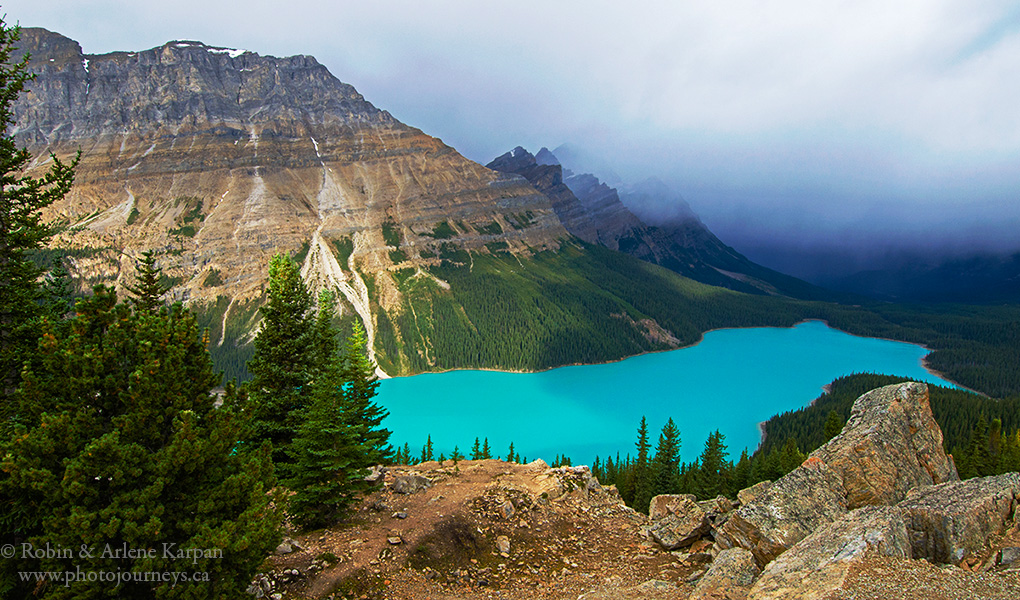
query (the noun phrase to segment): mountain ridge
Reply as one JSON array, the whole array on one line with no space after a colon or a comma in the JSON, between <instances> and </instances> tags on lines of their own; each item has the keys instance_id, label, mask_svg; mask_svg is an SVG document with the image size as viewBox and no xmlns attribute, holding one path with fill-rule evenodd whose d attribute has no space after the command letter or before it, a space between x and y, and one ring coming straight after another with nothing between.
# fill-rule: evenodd
<instances>
[{"instance_id":1,"label":"mountain ridge","mask_svg":"<svg viewBox=\"0 0 1020 600\"><path fill-rule=\"evenodd\" d=\"M32 168L44 169L50 152L62 157L84 150L75 185L64 201L50 207L43 216L58 225L49 256L64 255L83 292L98 282L123 288L134 279L134 262L142 251L152 250L172 289L168 299L188 301L209 331L214 361L231 376L245 377L244 358L256 329L269 258L280 251L293 255L311 287L335 289L342 322L363 321L373 357L384 373L398 375L459 368L534 370L567 364L601 362L696 342L703 331L721 327L791 325L807 316L804 308L705 285L668 270L589 242L569 231L557 209L575 210L582 221L595 205L639 223L616 199L586 207L562 181L562 171L543 166L560 196L544 194L520 174L497 172L468 160L452 148L380 110L310 57L275 58L193 42L171 42L147 51L86 55L75 41L43 29L25 29L22 46L33 54L30 68L39 75L16 105L15 139L37 157Z\"/></svg>"},{"instance_id":2,"label":"mountain ridge","mask_svg":"<svg viewBox=\"0 0 1020 600\"><path fill-rule=\"evenodd\" d=\"M654 225L638 217L622 200L619 191L590 173L576 173L563 165L553 152L543 147L536 156L519 146L488 163L488 168L522 176L553 200L554 209L567 230L588 243L598 244L660 266L700 282L750 294L786 296L811 300L837 300L843 296L754 263L721 241L707 228L679 195L668 197L670 190L660 182L650 181L631 186L630 199L643 208L644 218L652 214L651 204L662 206Z\"/></svg>"}]
</instances>

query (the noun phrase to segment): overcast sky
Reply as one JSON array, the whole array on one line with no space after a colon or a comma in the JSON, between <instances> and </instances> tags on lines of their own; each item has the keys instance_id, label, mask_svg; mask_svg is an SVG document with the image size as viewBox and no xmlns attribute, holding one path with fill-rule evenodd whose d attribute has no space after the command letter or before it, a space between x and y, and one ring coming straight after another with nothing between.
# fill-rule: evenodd
<instances>
[{"instance_id":1,"label":"overcast sky","mask_svg":"<svg viewBox=\"0 0 1020 600\"><path fill-rule=\"evenodd\" d=\"M888 241L1020 247L1020 61L1020 3L991 0L720 1L686 2L416 0L245 2L178 0L157 3L134 0L0 0L8 22L50 28L80 42L86 53L147 49L174 39L191 39L278 56L309 53L379 106L483 163L519 144L535 151L567 142L608 159L625 178L658 177L674 185L723 239L752 252L776 239L797 239L808 245L871 239L875 232Z\"/></svg>"}]
</instances>

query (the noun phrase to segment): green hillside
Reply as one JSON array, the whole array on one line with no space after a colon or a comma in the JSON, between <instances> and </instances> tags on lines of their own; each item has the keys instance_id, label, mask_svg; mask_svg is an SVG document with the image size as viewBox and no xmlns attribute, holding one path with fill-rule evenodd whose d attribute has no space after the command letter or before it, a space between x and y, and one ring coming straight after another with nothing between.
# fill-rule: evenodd
<instances>
[{"instance_id":1,"label":"green hillside","mask_svg":"<svg viewBox=\"0 0 1020 600\"><path fill-rule=\"evenodd\" d=\"M934 351L928 358L930 366L960 384L995 398L1020 394L1020 306L904 305L881 303L854 306L747 294L695 282L660 266L574 239L555 251L538 252L529 258L496 249L470 253L448 242L441 250L441 263L425 270L407 269L361 274L368 284L376 320L375 348L379 365L393 376L461 368L490 368L506 370L537 370L569 364L611 361L631 355L695 344L707 330L731 327L790 326L804 319L819 319L852 334L924 344ZM214 305L197 308L202 323L210 328L211 350L218 366L228 377L247 378L243 365L250 353L247 334L257 321L257 304L234 305L226 316L227 332L223 335L223 315L230 303L223 297ZM402 296L399 306L383 311L378 307L382 278L391 278Z\"/></svg>"},{"instance_id":2,"label":"green hillside","mask_svg":"<svg viewBox=\"0 0 1020 600\"><path fill-rule=\"evenodd\" d=\"M567 364L603 362L647 351L670 349L698 342L703 332L718 327L789 326L801 319L795 306L784 300L752 296L694 282L668 270L598 246L573 241L555 252L541 252L529 259L503 252L453 255L426 274L409 271L395 274L404 302L400 309L378 318L377 347L379 364L391 374L473 367L529 371Z\"/></svg>"}]
</instances>

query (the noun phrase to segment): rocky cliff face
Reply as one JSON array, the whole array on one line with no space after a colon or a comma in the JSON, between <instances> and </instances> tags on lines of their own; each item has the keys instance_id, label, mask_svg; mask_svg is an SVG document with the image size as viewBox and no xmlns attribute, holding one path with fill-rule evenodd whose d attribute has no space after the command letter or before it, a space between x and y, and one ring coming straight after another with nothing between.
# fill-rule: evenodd
<instances>
[{"instance_id":1,"label":"rocky cliff face","mask_svg":"<svg viewBox=\"0 0 1020 600\"><path fill-rule=\"evenodd\" d=\"M181 40L145 51L87 55L75 41L42 29L23 29L20 50L32 53L30 67L38 76L15 106L14 137L37 157L34 167L43 168L51 152L64 158L81 149L83 154L72 193L45 216L65 225L55 244L69 249L74 271L89 283L131 281L134 258L143 250L156 249L161 267L174 284L174 297L210 304L223 297L235 308L261 296L269 256L287 250L304 259L307 278L332 285L343 292L345 308L359 312L371 334L374 305L386 310L402 303L393 279L374 275L434 263L441 247L487 252L485 244L495 242L510 252L525 253L555 247L567 234L549 201L520 178L503 176L468 160L437 139L405 125L365 100L353 87L338 80L310 56L278 58Z\"/></svg>"},{"instance_id":2,"label":"rocky cliff face","mask_svg":"<svg viewBox=\"0 0 1020 600\"><path fill-rule=\"evenodd\" d=\"M807 299L834 299L832 294L804 282L757 265L718 239L697 217L684 200L660 182L648 181L626 187L625 197L640 210L641 219L622 201L620 192L604 183L591 173L576 173L564 167L553 153L543 147L536 156L519 147L491 161L487 166L497 171L521 176L552 200L554 209L567 231L587 242L604 246L661 266L700 282L753 294L781 295Z\"/></svg>"}]
</instances>

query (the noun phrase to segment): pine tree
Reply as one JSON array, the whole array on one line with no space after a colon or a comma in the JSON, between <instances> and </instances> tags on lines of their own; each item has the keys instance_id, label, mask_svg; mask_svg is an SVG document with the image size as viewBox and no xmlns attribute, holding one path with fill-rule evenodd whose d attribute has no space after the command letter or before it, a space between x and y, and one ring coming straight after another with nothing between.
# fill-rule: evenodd
<instances>
[{"instance_id":1,"label":"pine tree","mask_svg":"<svg viewBox=\"0 0 1020 600\"><path fill-rule=\"evenodd\" d=\"M636 443L637 457L633 466L632 473L634 494L632 507L641 512L648 513L650 501L653 495L653 474L649 458L649 452L650 448L646 418L643 415L638 430L638 439Z\"/></svg>"},{"instance_id":2,"label":"pine tree","mask_svg":"<svg viewBox=\"0 0 1020 600\"><path fill-rule=\"evenodd\" d=\"M997 468L1001 452L1002 434L1002 419L996 418L992 420L988 435L989 461L991 474L995 474L1002 473Z\"/></svg>"},{"instance_id":3,"label":"pine tree","mask_svg":"<svg viewBox=\"0 0 1020 600\"><path fill-rule=\"evenodd\" d=\"M334 323L336 316L336 301L334 293L326 288L319 292L315 315L310 332L311 344L309 355L311 374L313 378L319 374L329 370L333 364L341 359L339 352L340 348L338 337L339 333Z\"/></svg>"},{"instance_id":4,"label":"pine tree","mask_svg":"<svg viewBox=\"0 0 1020 600\"><path fill-rule=\"evenodd\" d=\"M299 524L307 528L321 527L333 524L345 516L357 493L365 488L365 453L359 442L357 429L349 425L345 414L343 382L339 361L333 361L312 385L311 402L302 415L301 424L293 441L287 450L292 460L291 477L283 483L295 493L291 497L288 511Z\"/></svg>"},{"instance_id":5,"label":"pine tree","mask_svg":"<svg viewBox=\"0 0 1020 600\"><path fill-rule=\"evenodd\" d=\"M506 460L506 462L516 462L517 457L514 450L514 446L513 442L510 442L508 453Z\"/></svg>"},{"instance_id":6,"label":"pine tree","mask_svg":"<svg viewBox=\"0 0 1020 600\"><path fill-rule=\"evenodd\" d=\"M419 462L422 463L434 460L434 453L433 443L431 439L431 435L428 435L425 445L423 445Z\"/></svg>"},{"instance_id":7,"label":"pine tree","mask_svg":"<svg viewBox=\"0 0 1020 600\"><path fill-rule=\"evenodd\" d=\"M78 156L68 165L51 155L52 165L46 173L36 179L23 174L33 157L27 150L18 148L9 132L14 124L13 105L24 89L25 83L34 78L27 70L28 56L13 64L12 59L19 36L19 27L10 27L0 18L0 400L3 419L16 418L15 410L8 403L20 379L20 371L28 353L34 352L39 332L35 319L40 313L41 291L37 283L41 272L28 257L30 252L41 247L51 237L51 230L41 221L41 210L64 197L71 187Z\"/></svg>"},{"instance_id":8,"label":"pine tree","mask_svg":"<svg viewBox=\"0 0 1020 600\"><path fill-rule=\"evenodd\" d=\"M482 458L482 452L479 439L480 438L476 437L473 444L471 454L471 460L478 460Z\"/></svg>"},{"instance_id":9,"label":"pine tree","mask_svg":"<svg viewBox=\"0 0 1020 600\"><path fill-rule=\"evenodd\" d=\"M778 454L778 461L776 465L777 470L770 479L777 479L790 472L799 466L808 458L800 451L794 438L789 438L784 444L781 451Z\"/></svg>"},{"instance_id":10,"label":"pine tree","mask_svg":"<svg viewBox=\"0 0 1020 600\"><path fill-rule=\"evenodd\" d=\"M487 437L485 437L483 443L481 454L481 459L492 459L491 449Z\"/></svg>"},{"instance_id":11,"label":"pine tree","mask_svg":"<svg viewBox=\"0 0 1020 600\"><path fill-rule=\"evenodd\" d=\"M748 487L754 483L751 479L751 459L746 448L742 452L740 457L733 470L732 482L730 492L731 497L735 497L737 492Z\"/></svg>"},{"instance_id":12,"label":"pine tree","mask_svg":"<svg viewBox=\"0 0 1020 600\"><path fill-rule=\"evenodd\" d=\"M727 455L723 434L717 430L710 434L706 442L703 452L699 458L699 467L696 479L698 486L695 492L699 498L708 499L729 493L728 485L729 465L725 459Z\"/></svg>"},{"instance_id":13,"label":"pine tree","mask_svg":"<svg viewBox=\"0 0 1020 600\"><path fill-rule=\"evenodd\" d=\"M460 461L466 459L459 449L459 446L455 445L450 457L450 461L451 459L455 465Z\"/></svg>"},{"instance_id":14,"label":"pine tree","mask_svg":"<svg viewBox=\"0 0 1020 600\"><path fill-rule=\"evenodd\" d=\"M141 258L136 259L135 267L136 273L136 282L134 286L124 286L133 296L132 302L137 310L151 313L155 312L164 305L162 298L170 288L163 283L162 269L157 266L155 257L152 249L142 253Z\"/></svg>"},{"instance_id":15,"label":"pine tree","mask_svg":"<svg viewBox=\"0 0 1020 600\"><path fill-rule=\"evenodd\" d=\"M342 363L342 374L344 385L346 418L350 426L358 428L359 443L365 454L366 465L384 464L389 461L393 451L388 442L391 432L381 427L381 423L389 413L373 401L380 383L375 373L376 366L368 355L366 335L360 322L355 321L350 335L346 341Z\"/></svg>"},{"instance_id":16,"label":"pine tree","mask_svg":"<svg viewBox=\"0 0 1020 600\"><path fill-rule=\"evenodd\" d=\"M671 417L661 430L654 458L652 462L653 479L651 495L670 494L679 493L680 482L679 477L680 432Z\"/></svg>"},{"instance_id":17,"label":"pine tree","mask_svg":"<svg viewBox=\"0 0 1020 600\"><path fill-rule=\"evenodd\" d=\"M127 304L118 304L113 291L99 285L92 296L78 302L76 315L65 328L45 324L38 358L17 392L24 407L32 407L1 450L3 477L0 481L0 526L4 543L29 544L34 547L155 548L200 548L221 550L219 557L180 561L164 556L121 559L76 553L74 557L23 558L3 563L6 597L75 598L110 597L110 583L82 580L63 586L26 584L14 576L16 571L208 571L211 580L192 586L174 586L173 582L125 582L116 588L117 598L209 598L240 597L268 552L279 542L280 517L267 494L276 485L268 447L238 449L245 415L237 409L233 387L229 387L222 408L214 409L212 389L219 383L193 315L177 305L157 314L131 310Z\"/></svg>"},{"instance_id":18,"label":"pine tree","mask_svg":"<svg viewBox=\"0 0 1020 600\"><path fill-rule=\"evenodd\" d=\"M999 458L999 464L998 473L1004 473L1020 471L1020 428L1012 434L1005 436L1002 442L1002 447Z\"/></svg>"},{"instance_id":19,"label":"pine tree","mask_svg":"<svg viewBox=\"0 0 1020 600\"><path fill-rule=\"evenodd\" d=\"M252 378L246 385L251 422L249 442L257 446L264 441L272 442L274 463L279 467L291 462L287 450L299 425L298 414L305 405L311 360L311 341L312 321L306 317L311 307L311 297L301 277L297 266L288 255L276 254L270 260L268 301L260 309L263 319L254 343L254 355L248 365Z\"/></svg>"},{"instance_id":20,"label":"pine tree","mask_svg":"<svg viewBox=\"0 0 1020 600\"><path fill-rule=\"evenodd\" d=\"M52 321L56 322L67 318L73 309L75 298L75 294L71 275L64 264L65 258L61 255L53 259L52 266L46 278L44 289L44 314Z\"/></svg>"},{"instance_id":21,"label":"pine tree","mask_svg":"<svg viewBox=\"0 0 1020 600\"><path fill-rule=\"evenodd\" d=\"M833 408L829 413L824 426L825 441L830 440L841 432L844 424L838 412Z\"/></svg>"},{"instance_id":22,"label":"pine tree","mask_svg":"<svg viewBox=\"0 0 1020 600\"><path fill-rule=\"evenodd\" d=\"M988 443L988 420L983 414L972 431L970 442L966 451L969 467L966 473L960 472L961 478L968 478L986 476L990 475L992 470L992 463Z\"/></svg>"}]
</instances>

